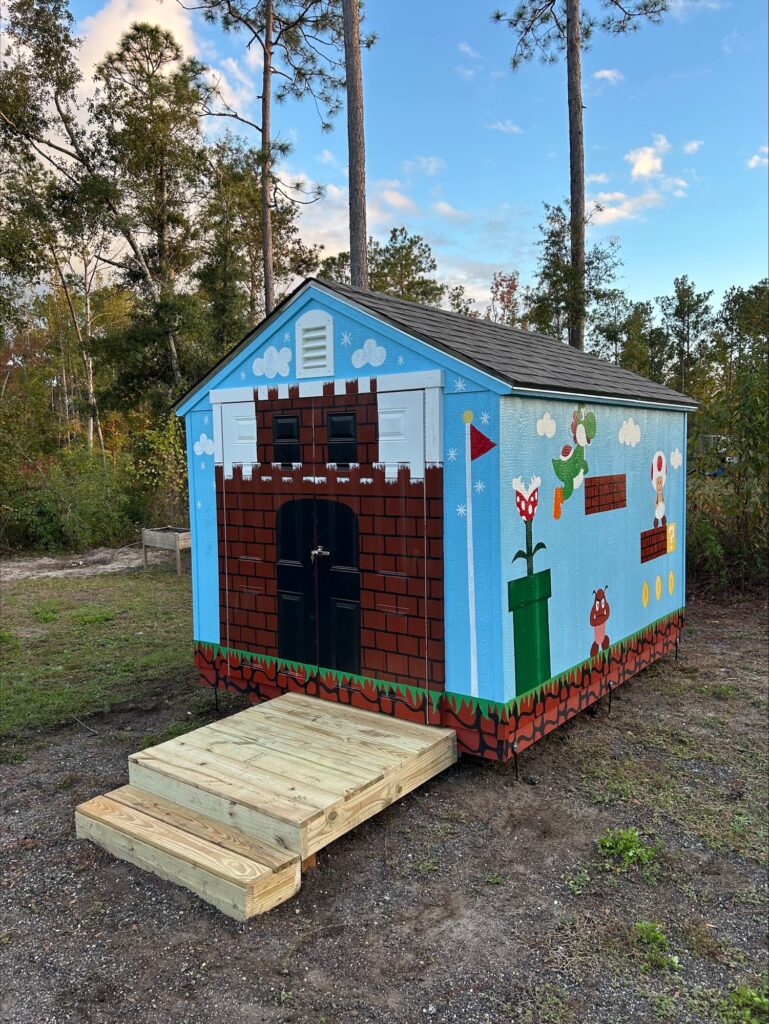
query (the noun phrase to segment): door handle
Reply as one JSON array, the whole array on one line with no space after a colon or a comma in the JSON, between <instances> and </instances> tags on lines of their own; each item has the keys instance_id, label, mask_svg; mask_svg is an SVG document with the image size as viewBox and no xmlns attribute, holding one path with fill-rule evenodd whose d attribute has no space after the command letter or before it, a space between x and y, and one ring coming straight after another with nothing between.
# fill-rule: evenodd
<instances>
[{"instance_id":1,"label":"door handle","mask_svg":"<svg viewBox=\"0 0 769 1024\"><path fill-rule=\"evenodd\" d=\"M314 564L317 558L330 556L330 551L324 549L322 545L318 545L315 549L311 550L310 555L312 563Z\"/></svg>"}]
</instances>

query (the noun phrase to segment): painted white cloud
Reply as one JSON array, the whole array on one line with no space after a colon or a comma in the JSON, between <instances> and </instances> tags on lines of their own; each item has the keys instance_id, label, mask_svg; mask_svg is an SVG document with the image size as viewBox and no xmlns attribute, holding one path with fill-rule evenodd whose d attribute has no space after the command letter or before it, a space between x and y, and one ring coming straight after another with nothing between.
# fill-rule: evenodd
<instances>
[{"instance_id":1,"label":"painted white cloud","mask_svg":"<svg viewBox=\"0 0 769 1024\"><path fill-rule=\"evenodd\" d=\"M769 146L765 145L761 145L758 149L747 161L747 165L749 169L756 169L769 166Z\"/></svg>"},{"instance_id":2,"label":"painted white cloud","mask_svg":"<svg viewBox=\"0 0 769 1024\"><path fill-rule=\"evenodd\" d=\"M285 377L289 375L292 355L291 349L284 347L279 350L273 346L269 346L262 356L256 358L253 363L252 369L255 376L266 376L269 380L278 376Z\"/></svg>"},{"instance_id":3,"label":"painted white cloud","mask_svg":"<svg viewBox=\"0 0 769 1024\"><path fill-rule=\"evenodd\" d=\"M552 438L556 431L556 424L549 412L545 412L543 416L537 420L536 427L537 435Z\"/></svg>"},{"instance_id":4,"label":"painted white cloud","mask_svg":"<svg viewBox=\"0 0 769 1024\"><path fill-rule=\"evenodd\" d=\"M367 365L378 367L382 365L385 361L387 353L385 347L378 345L375 340L370 338L365 340L362 347L354 351L351 358L352 363L355 368L359 369Z\"/></svg>"},{"instance_id":5,"label":"painted white cloud","mask_svg":"<svg viewBox=\"0 0 769 1024\"><path fill-rule=\"evenodd\" d=\"M631 175L633 179L654 177L663 174L663 157L670 149L670 143L664 135L656 134L653 138L653 144L649 146L639 147L628 152L624 159L631 164Z\"/></svg>"},{"instance_id":6,"label":"painted white cloud","mask_svg":"<svg viewBox=\"0 0 769 1024\"><path fill-rule=\"evenodd\" d=\"M697 153L704 143L703 140L695 139L684 143L682 148L684 153L688 155L692 155Z\"/></svg>"},{"instance_id":7,"label":"painted white cloud","mask_svg":"<svg viewBox=\"0 0 769 1024\"><path fill-rule=\"evenodd\" d=\"M601 69L593 73L593 79L600 81L604 81L613 86L618 84L624 80L624 75L617 69Z\"/></svg>"},{"instance_id":8,"label":"painted white cloud","mask_svg":"<svg viewBox=\"0 0 769 1024\"><path fill-rule=\"evenodd\" d=\"M623 422L618 434L618 439L620 443L635 448L640 441L641 437L640 427L632 417Z\"/></svg>"},{"instance_id":9,"label":"painted white cloud","mask_svg":"<svg viewBox=\"0 0 769 1024\"><path fill-rule=\"evenodd\" d=\"M670 464L673 469L678 470L682 466L683 462L683 457L681 452L679 448L677 448L672 451L670 458Z\"/></svg>"},{"instance_id":10,"label":"painted white cloud","mask_svg":"<svg viewBox=\"0 0 769 1024\"><path fill-rule=\"evenodd\" d=\"M497 121L486 126L487 130L499 131L504 134L520 134L524 131L516 123L509 119L502 121Z\"/></svg>"},{"instance_id":11,"label":"painted white cloud","mask_svg":"<svg viewBox=\"0 0 769 1024\"><path fill-rule=\"evenodd\" d=\"M201 434L198 440L194 442L193 449L195 456L210 455L214 453L214 440L210 438L204 433Z\"/></svg>"}]
</instances>

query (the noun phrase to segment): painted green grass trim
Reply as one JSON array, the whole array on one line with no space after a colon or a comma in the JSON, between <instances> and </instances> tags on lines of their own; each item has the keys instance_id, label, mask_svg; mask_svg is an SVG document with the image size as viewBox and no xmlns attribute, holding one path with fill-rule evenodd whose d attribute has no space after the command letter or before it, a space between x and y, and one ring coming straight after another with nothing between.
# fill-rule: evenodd
<instances>
[{"instance_id":1,"label":"painted green grass trim","mask_svg":"<svg viewBox=\"0 0 769 1024\"><path fill-rule=\"evenodd\" d=\"M586 669L602 660L608 660L612 655L625 649L640 637L685 611L681 606L615 643L592 658L586 658L534 688L505 702L473 697L459 692L430 690L393 681L383 680L296 662L201 641L194 641L195 647L203 647L225 657L235 655L242 661L255 662L260 665L272 664L295 673L302 671L309 675L317 670L340 685L372 686L378 690L388 694L393 693L416 703L427 697L434 712L438 713L443 697L456 714L465 707L480 711L484 718L496 717L502 720L524 701L541 699L549 693L555 692L569 677Z\"/></svg>"},{"instance_id":2,"label":"painted green grass trim","mask_svg":"<svg viewBox=\"0 0 769 1024\"><path fill-rule=\"evenodd\" d=\"M319 666L289 661L271 656L202 641L194 641L194 648L204 648L224 657L235 656L241 661L255 663L260 666L274 665L283 670L297 674L303 671L307 676L318 671L339 685L363 688L372 686L379 691L409 699L415 704L428 697L434 711L438 711L442 691L434 691L391 680L384 680L352 673L347 673Z\"/></svg>"},{"instance_id":3,"label":"painted green grass trim","mask_svg":"<svg viewBox=\"0 0 769 1024\"><path fill-rule=\"evenodd\" d=\"M640 637L684 611L684 606L655 620L646 626L616 642L593 658L586 658L539 685L535 688L512 698L507 703L473 697L452 691L448 691L444 694L453 710L457 713L465 706L475 709L480 709L484 717L489 717L489 711L494 710L498 717L508 716L522 702L531 698L539 700L549 693L554 692L571 676L582 671L601 660L608 660L612 655L625 649Z\"/></svg>"}]
</instances>

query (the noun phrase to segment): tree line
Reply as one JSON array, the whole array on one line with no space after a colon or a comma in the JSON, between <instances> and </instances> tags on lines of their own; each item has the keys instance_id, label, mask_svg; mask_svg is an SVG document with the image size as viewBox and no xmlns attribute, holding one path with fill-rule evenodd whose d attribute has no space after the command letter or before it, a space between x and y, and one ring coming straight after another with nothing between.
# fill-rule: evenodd
<instances>
[{"instance_id":1,"label":"tree line","mask_svg":"<svg viewBox=\"0 0 769 1024\"><path fill-rule=\"evenodd\" d=\"M0 320L3 326L0 392L0 543L10 548L76 549L128 541L141 523L182 520L187 512L182 428L169 412L170 403L279 301L297 279L312 273L570 341L578 320L588 348L615 363L686 392L703 403L692 423L690 464L699 468L693 492L703 512L689 520L704 578L737 585L766 566L767 282L729 289L719 307L684 274L674 281L670 293L644 302L628 298L619 286L621 255L617 241L595 243L583 251L584 280L574 291L574 213L569 202L545 206L532 279L523 283L517 268L500 268L489 283L488 301L476 303L461 285L446 285L427 240L395 225L384 242L367 237L360 209L365 183L360 47L373 43L373 35L361 39L357 3L262 0L255 4L199 0L204 15L261 49L261 118L256 124L227 105L208 67L185 54L171 33L149 24L134 24L84 82L66 0L13 0L7 7L0 67ZM272 128L272 106L290 96L316 103L323 127L331 125L345 87L354 95L348 103L350 165L359 185L351 190L351 251L330 257L300 237L300 209L320 193L279 173L287 147ZM212 119L227 127L216 139L205 130Z\"/></svg>"}]
</instances>

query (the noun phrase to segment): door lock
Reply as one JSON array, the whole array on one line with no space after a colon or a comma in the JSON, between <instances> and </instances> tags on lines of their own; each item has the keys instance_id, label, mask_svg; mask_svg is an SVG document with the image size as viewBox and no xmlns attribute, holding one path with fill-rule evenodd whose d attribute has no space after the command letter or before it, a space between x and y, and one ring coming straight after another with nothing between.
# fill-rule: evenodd
<instances>
[{"instance_id":1,"label":"door lock","mask_svg":"<svg viewBox=\"0 0 769 1024\"><path fill-rule=\"evenodd\" d=\"M321 544L317 546L317 547L310 551L310 555L312 563L314 564L317 558L330 556L330 551L324 549Z\"/></svg>"}]
</instances>

